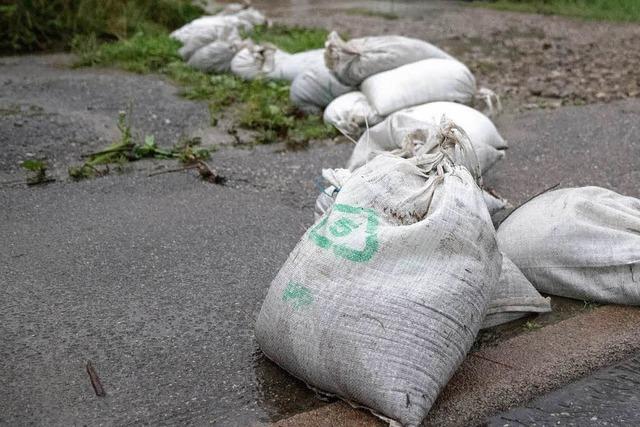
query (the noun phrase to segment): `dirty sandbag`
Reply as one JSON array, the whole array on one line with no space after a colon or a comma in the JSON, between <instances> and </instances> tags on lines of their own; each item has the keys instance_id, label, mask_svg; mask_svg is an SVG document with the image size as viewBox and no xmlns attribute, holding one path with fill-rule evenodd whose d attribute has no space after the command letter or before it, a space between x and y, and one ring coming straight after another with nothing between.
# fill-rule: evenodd
<instances>
[{"instance_id":1,"label":"dirty sandbag","mask_svg":"<svg viewBox=\"0 0 640 427\"><path fill-rule=\"evenodd\" d=\"M405 137L416 129L425 128L433 128L445 117L463 129L468 136L474 148L482 174L504 156L504 152L496 149L493 145L507 145L493 126L485 126L484 119L491 122L479 112L464 106L464 109L459 109L457 105L450 106L443 103L439 106L431 107L429 104L396 112L377 125L371 128L362 135L358 141L347 164L347 169L354 170L366 163L381 152L394 150L402 147Z\"/></svg>"},{"instance_id":2,"label":"dirty sandbag","mask_svg":"<svg viewBox=\"0 0 640 427\"><path fill-rule=\"evenodd\" d=\"M475 78L466 66L458 61L445 59L426 59L406 65L368 77L362 84L360 89L367 97L378 114L385 116L402 109L430 102L441 101L452 101L467 104L472 101L476 90Z\"/></svg>"},{"instance_id":3,"label":"dirty sandbag","mask_svg":"<svg viewBox=\"0 0 640 427\"><path fill-rule=\"evenodd\" d=\"M202 45L206 44L217 39L211 39L211 37L229 34L234 28L237 32L242 30L247 31L252 29L253 25L247 21L241 20L233 16L219 16L204 16L196 19L171 33L170 37L179 41L185 44L191 39L198 38L204 40ZM210 39L206 39L208 36Z\"/></svg>"},{"instance_id":4,"label":"dirty sandbag","mask_svg":"<svg viewBox=\"0 0 640 427\"><path fill-rule=\"evenodd\" d=\"M184 42L182 47L178 51L179 55L186 61L190 60L193 55L203 48L217 42L232 44L241 42L241 38L237 28L228 26L217 26L215 27L211 27L199 33L195 33L188 39Z\"/></svg>"},{"instance_id":5,"label":"dirty sandbag","mask_svg":"<svg viewBox=\"0 0 640 427\"><path fill-rule=\"evenodd\" d=\"M312 114L322 113L322 110L336 98L344 94L355 90L353 87L347 86L338 81L334 75L322 64L311 68L300 74L294 79L290 89L290 99L292 103L302 111Z\"/></svg>"},{"instance_id":6,"label":"dirty sandbag","mask_svg":"<svg viewBox=\"0 0 640 427\"><path fill-rule=\"evenodd\" d=\"M352 172L347 169L341 169L322 169L322 176L330 185L321 191L317 197L314 207L314 220L317 221L326 213L333 204L338 193L346 181L351 175ZM482 188L482 195L492 220L495 214L511 206L506 200Z\"/></svg>"},{"instance_id":7,"label":"dirty sandbag","mask_svg":"<svg viewBox=\"0 0 640 427\"><path fill-rule=\"evenodd\" d=\"M201 48L195 52L187 62L188 65L200 71L208 73L221 73L230 71L230 67L231 61L238 51L244 46L243 42L238 41L215 41Z\"/></svg>"},{"instance_id":8,"label":"dirty sandbag","mask_svg":"<svg viewBox=\"0 0 640 427\"><path fill-rule=\"evenodd\" d=\"M240 50L231 63L231 69L234 74L244 79L249 80L260 78L264 78L272 80L282 80L293 81L297 76L305 71L322 65L323 49L312 50L293 54L287 53L278 49L272 45L266 44L264 45L255 45Z\"/></svg>"},{"instance_id":9,"label":"dirty sandbag","mask_svg":"<svg viewBox=\"0 0 640 427\"><path fill-rule=\"evenodd\" d=\"M251 80L260 77L265 77L276 72L276 62L280 63L291 55L270 44L265 44L261 45L255 44L250 44L238 52L232 60L230 66L232 73L246 80Z\"/></svg>"},{"instance_id":10,"label":"dirty sandbag","mask_svg":"<svg viewBox=\"0 0 640 427\"><path fill-rule=\"evenodd\" d=\"M355 405L363 406L387 420L413 426L419 425L471 347L482 322L500 272L502 259L495 240L495 232L476 181L466 169L451 162L451 141L443 141L442 153L406 159L390 154L381 154L351 176L341 189L331 210L305 233L271 284L257 320L255 338L266 356L316 390L337 396Z\"/></svg>"},{"instance_id":11,"label":"dirty sandbag","mask_svg":"<svg viewBox=\"0 0 640 427\"><path fill-rule=\"evenodd\" d=\"M624 196L607 189L592 186L561 189L544 193L521 206L502 222L498 230L498 237L501 250L512 260L539 291L547 294L600 303L640 305L640 199Z\"/></svg>"},{"instance_id":12,"label":"dirty sandbag","mask_svg":"<svg viewBox=\"0 0 640 427\"><path fill-rule=\"evenodd\" d=\"M486 316L482 325L482 329L488 328L503 324L526 316L532 314L538 314L550 312L551 310L550 298L542 297L532 284L526 278L518 268L507 256L503 254L502 268L498 284L494 289Z\"/></svg>"},{"instance_id":13,"label":"dirty sandbag","mask_svg":"<svg viewBox=\"0 0 640 427\"><path fill-rule=\"evenodd\" d=\"M351 86L356 86L363 82L366 78L378 73L390 70L411 63L430 58L453 59L450 55L433 45L421 40L393 35L367 37L352 39L345 43L335 31L330 33L325 44L325 62L328 68L333 71L340 81Z\"/></svg>"},{"instance_id":14,"label":"dirty sandbag","mask_svg":"<svg viewBox=\"0 0 640 427\"><path fill-rule=\"evenodd\" d=\"M323 115L324 122L332 125L343 134L355 139L359 138L364 130L382 121L383 117L379 116L371 106L367 98L362 92L356 91L344 94L333 100L326 108Z\"/></svg>"}]
</instances>

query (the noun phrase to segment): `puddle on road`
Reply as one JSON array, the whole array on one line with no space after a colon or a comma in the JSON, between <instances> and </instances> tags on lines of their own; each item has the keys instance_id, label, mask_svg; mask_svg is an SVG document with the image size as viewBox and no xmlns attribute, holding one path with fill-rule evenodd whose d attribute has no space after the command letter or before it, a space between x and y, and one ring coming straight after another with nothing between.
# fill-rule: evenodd
<instances>
[{"instance_id":1,"label":"puddle on road","mask_svg":"<svg viewBox=\"0 0 640 427\"><path fill-rule=\"evenodd\" d=\"M258 399L257 403L263 410L265 414L259 421L264 422L274 422L293 415L318 408L330 402L321 399L301 381L293 377L263 355L261 351L257 349L253 361L257 386L256 395Z\"/></svg>"}]
</instances>

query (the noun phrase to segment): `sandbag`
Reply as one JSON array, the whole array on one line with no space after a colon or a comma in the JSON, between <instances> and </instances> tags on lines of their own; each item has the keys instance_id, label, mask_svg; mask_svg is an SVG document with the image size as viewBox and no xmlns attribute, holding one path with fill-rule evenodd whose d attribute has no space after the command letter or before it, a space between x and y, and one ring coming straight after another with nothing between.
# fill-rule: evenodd
<instances>
[{"instance_id":1,"label":"sandbag","mask_svg":"<svg viewBox=\"0 0 640 427\"><path fill-rule=\"evenodd\" d=\"M259 77L274 80L283 80L292 81L300 74L309 69L322 66L323 58L323 50L319 49L293 54L289 54L270 45L256 45L240 50L233 59L231 63L231 69L234 74L244 79L251 80Z\"/></svg>"},{"instance_id":2,"label":"sandbag","mask_svg":"<svg viewBox=\"0 0 640 427\"><path fill-rule=\"evenodd\" d=\"M592 186L557 190L545 193L524 204L505 219L498 229L498 238L501 249L511 259L538 290L544 293L594 302L634 305L640 305L640 199L624 196L607 189Z\"/></svg>"},{"instance_id":3,"label":"sandbag","mask_svg":"<svg viewBox=\"0 0 640 427\"><path fill-rule=\"evenodd\" d=\"M333 100L326 108L323 115L324 122L332 125L344 134L352 138L359 138L364 130L368 127L373 126L382 121L383 117L379 116L371 106L366 97L362 92L355 91L344 94Z\"/></svg>"},{"instance_id":4,"label":"sandbag","mask_svg":"<svg viewBox=\"0 0 640 427\"><path fill-rule=\"evenodd\" d=\"M455 60L443 59L426 59L406 65L368 77L361 85L361 90L367 97L378 114L385 116L402 109L430 102L441 101L453 101L463 103L470 103L476 91L475 78L465 65Z\"/></svg>"},{"instance_id":5,"label":"sandbag","mask_svg":"<svg viewBox=\"0 0 640 427\"><path fill-rule=\"evenodd\" d=\"M208 34L212 33L217 34L223 31L221 28L225 28L227 32L231 28L238 30L251 30L254 26L247 21L242 20L234 16L215 16L204 16L196 19L171 33L170 37L179 41L184 44L190 39L197 36L204 37ZM209 39L209 42L214 41Z\"/></svg>"},{"instance_id":6,"label":"sandbag","mask_svg":"<svg viewBox=\"0 0 640 427\"><path fill-rule=\"evenodd\" d=\"M425 59L433 58L454 59L442 50L431 44L421 40L399 36L391 35L368 37L352 39L345 43L335 31L330 33L325 44L325 62L328 68L335 73L339 80L348 85L356 86L372 75Z\"/></svg>"},{"instance_id":7,"label":"sandbag","mask_svg":"<svg viewBox=\"0 0 640 427\"><path fill-rule=\"evenodd\" d=\"M408 134L419 128L433 128L445 117L462 128L469 137L479 162L481 172L483 173L490 169L497 161L504 157L504 152L493 147L507 145L493 125L488 126L486 121L491 122L480 113L469 108L450 103L436 103L433 107L429 104L400 111L393 114L377 125L371 128L361 136L346 167L352 171L361 166L381 152L401 148Z\"/></svg>"},{"instance_id":8,"label":"sandbag","mask_svg":"<svg viewBox=\"0 0 640 427\"><path fill-rule=\"evenodd\" d=\"M302 111L315 114L319 113L336 98L344 94L355 90L353 87L347 86L338 81L334 75L322 64L311 68L300 74L294 79L290 89L290 98L292 103Z\"/></svg>"},{"instance_id":9,"label":"sandbag","mask_svg":"<svg viewBox=\"0 0 640 427\"><path fill-rule=\"evenodd\" d=\"M252 44L238 51L232 60L230 66L232 73L246 80L251 80L260 77L270 78L271 75L277 73L278 65L291 55L269 44L262 45Z\"/></svg>"},{"instance_id":10,"label":"sandbag","mask_svg":"<svg viewBox=\"0 0 640 427\"><path fill-rule=\"evenodd\" d=\"M214 42L225 42L229 43L238 42L242 39L236 27L230 26L214 26L212 27L201 30L203 31L194 31L192 35L184 42L182 47L177 51L184 61L188 61L197 51Z\"/></svg>"},{"instance_id":11,"label":"sandbag","mask_svg":"<svg viewBox=\"0 0 640 427\"><path fill-rule=\"evenodd\" d=\"M351 176L352 172L347 169L322 169L322 176L330 185L321 191L317 197L314 207L314 220L317 221L328 211L335 201L338 193L346 181ZM492 218L496 213L501 211L508 206L508 202L501 198L492 194L482 188L482 195L486 206Z\"/></svg>"},{"instance_id":12,"label":"sandbag","mask_svg":"<svg viewBox=\"0 0 640 427\"><path fill-rule=\"evenodd\" d=\"M266 356L313 388L367 408L388 420L411 426L419 425L471 347L482 322L500 272L502 258L495 241L494 229L474 178L466 169L451 162L453 142L441 140L442 152L406 159L390 154L381 154L351 176L341 189L331 210L303 236L271 284L257 320L255 338Z\"/></svg>"},{"instance_id":13,"label":"sandbag","mask_svg":"<svg viewBox=\"0 0 640 427\"><path fill-rule=\"evenodd\" d=\"M230 65L233 58L243 45L242 41L215 41L201 48L194 53L188 61L187 64L192 67L203 72L211 73L221 73L230 71Z\"/></svg>"},{"instance_id":14,"label":"sandbag","mask_svg":"<svg viewBox=\"0 0 640 427\"><path fill-rule=\"evenodd\" d=\"M503 324L523 317L535 313L546 313L551 311L550 299L541 296L535 288L526 278L513 262L505 255L503 254L502 268L498 284L494 289L486 315L482 325L482 329L488 328Z\"/></svg>"}]
</instances>

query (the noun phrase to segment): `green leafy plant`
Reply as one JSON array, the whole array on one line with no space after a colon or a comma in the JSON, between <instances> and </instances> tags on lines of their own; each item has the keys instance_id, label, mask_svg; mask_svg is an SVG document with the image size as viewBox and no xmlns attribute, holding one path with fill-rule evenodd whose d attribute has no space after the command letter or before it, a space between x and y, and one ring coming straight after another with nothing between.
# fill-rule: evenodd
<instances>
[{"instance_id":1,"label":"green leafy plant","mask_svg":"<svg viewBox=\"0 0 640 427\"><path fill-rule=\"evenodd\" d=\"M48 168L48 166L45 160L37 159L28 159L20 163L21 167L27 171L28 171L27 182L28 185L36 185L43 184L49 182L55 181L54 179L48 176L46 172Z\"/></svg>"},{"instance_id":2,"label":"green leafy plant","mask_svg":"<svg viewBox=\"0 0 640 427\"><path fill-rule=\"evenodd\" d=\"M243 33L243 37L250 38L257 43L270 43L289 53L296 53L314 49L318 49L323 47L328 34L325 29L315 28L309 28L294 26L287 26L279 24L275 24L270 26L264 25L260 26L256 26L253 30Z\"/></svg>"},{"instance_id":3,"label":"green leafy plant","mask_svg":"<svg viewBox=\"0 0 640 427\"><path fill-rule=\"evenodd\" d=\"M542 328L542 325L534 321L528 321L523 325L524 329L528 331L533 331Z\"/></svg>"}]
</instances>

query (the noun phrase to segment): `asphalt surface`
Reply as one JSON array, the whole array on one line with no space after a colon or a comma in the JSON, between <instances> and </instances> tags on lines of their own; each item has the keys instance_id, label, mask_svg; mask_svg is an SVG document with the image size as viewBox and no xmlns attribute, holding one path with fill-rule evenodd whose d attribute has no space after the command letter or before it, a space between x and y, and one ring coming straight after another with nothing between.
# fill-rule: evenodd
<instances>
[{"instance_id":1,"label":"asphalt surface","mask_svg":"<svg viewBox=\"0 0 640 427\"><path fill-rule=\"evenodd\" d=\"M636 355L621 363L601 370L581 380L561 388L522 407L512 409L489 419L485 425L492 427L539 426L559 425L568 426L588 426L637 425L640 411L640 395L637 390L640 379L640 355Z\"/></svg>"},{"instance_id":2,"label":"asphalt surface","mask_svg":"<svg viewBox=\"0 0 640 427\"><path fill-rule=\"evenodd\" d=\"M174 166L171 162L139 161L128 173L76 183L65 178L67 162L78 161L83 146L70 152L65 137L70 129L109 142L117 113L127 102L121 91L142 97L146 110L139 120L143 131L155 133L163 145L182 135L209 126L205 105L180 100L174 87L153 77L89 70L68 72L49 65L50 58L18 58L0 67L4 91L0 100L4 106L23 105L0 118L2 176L14 179L23 177L16 165L27 153L54 158L58 182L40 187L0 185L0 353L0 424L100 425L206 423L243 426L255 421L273 421L320 405L310 391L262 358L253 337L254 320L271 279L312 220L312 209L321 168L344 165L352 147L348 144L320 143L308 150L287 153L281 145L253 149L221 148L209 162L228 178L226 187L204 183L188 172L147 177L148 172ZM640 165L640 100L604 105L565 108L500 118L499 127L511 144L506 160L487 176L487 183L517 204L549 185L599 184L639 197L637 182ZM106 390L106 397L96 397L84 366L91 359ZM27 72L32 60L44 74ZM31 114L41 108L56 116ZM88 147L100 147L103 143L92 140ZM170 119L171 127L153 116ZM152 100L162 94L162 105Z\"/></svg>"}]
</instances>

